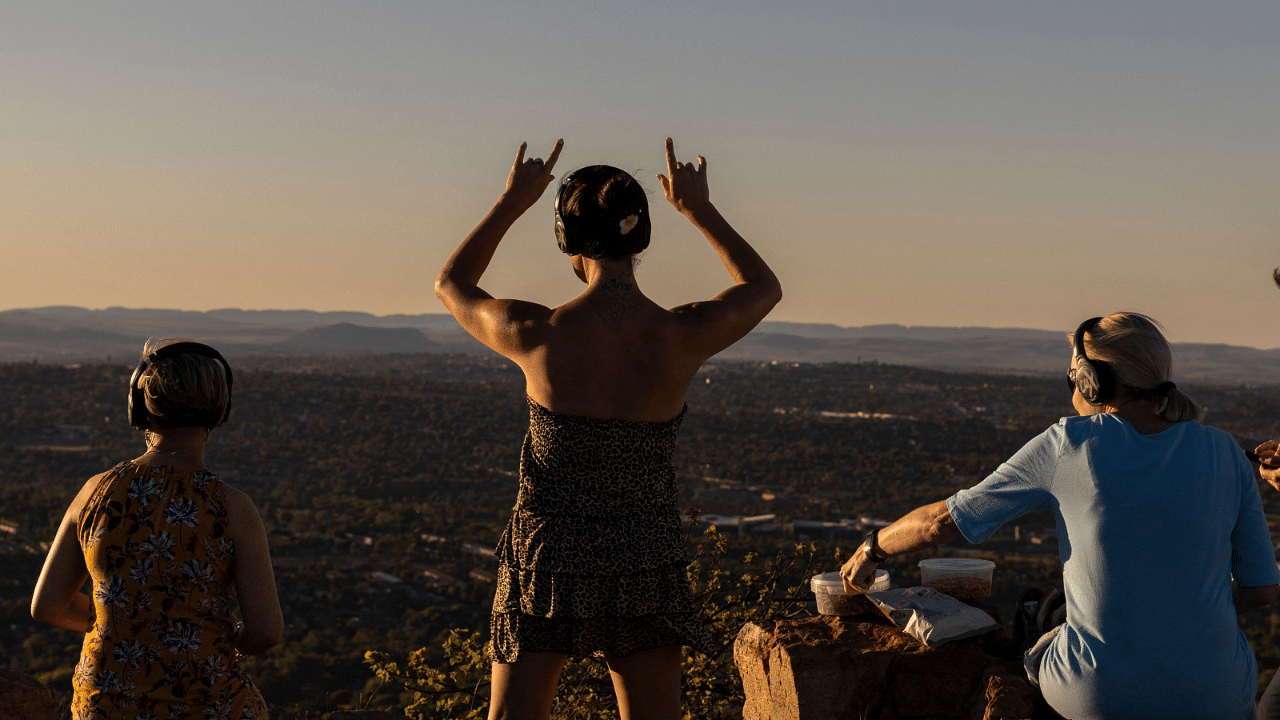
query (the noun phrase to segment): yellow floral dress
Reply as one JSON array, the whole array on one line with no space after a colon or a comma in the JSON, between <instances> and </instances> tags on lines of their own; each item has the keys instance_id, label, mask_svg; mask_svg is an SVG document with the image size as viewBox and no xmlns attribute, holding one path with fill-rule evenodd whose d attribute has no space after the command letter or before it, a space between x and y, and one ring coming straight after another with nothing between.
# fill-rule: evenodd
<instances>
[{"instance_id":1,"label":"yellow floral dress","mask_svg":"<svg viewBox=\"0 0 1280 720\"><path fill-rule=\"evenodd\" d=\"M215 475L195 470L124 462L106 473L80 515L77 533L92 580L96 620L84 641L80 660L73 677L74 694L72 712L74 720L100 718L135 720L265 720L268 710L259 692L238 667L235 645L238 632L232 579L233 545L227 518L224 483Z\"/></svg>"}]
</instances>

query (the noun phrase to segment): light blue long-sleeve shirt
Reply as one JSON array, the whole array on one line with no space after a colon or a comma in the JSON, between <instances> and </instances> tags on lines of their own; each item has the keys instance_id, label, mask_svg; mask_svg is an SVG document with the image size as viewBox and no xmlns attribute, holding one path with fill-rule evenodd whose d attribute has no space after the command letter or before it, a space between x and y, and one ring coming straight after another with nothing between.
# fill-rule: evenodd
<instances>
[{"instance_id":1,"label":"light blue long-sleeve shirt","mask_svg":"<svg viewBox=\"0 0 1280 720\"><path fill-rule=\"evenodd\" d=\"M1280 584L1275 554L1252 469L1237 443L1224 431L1185 421L1157 434L1142 435L1113 413L1065 418L1028 443L984 481L947 499L948 510L964 537L975 544L987 538L1006 521L1046 506L1056 517L1068 621L1043 658L1039 678L1046 701L1066 718L1105 719L1246 718L1259 682L1255 657L1238 625L1232 595L1232 577L1241 588Z\"/></svg>"}]
</instances>

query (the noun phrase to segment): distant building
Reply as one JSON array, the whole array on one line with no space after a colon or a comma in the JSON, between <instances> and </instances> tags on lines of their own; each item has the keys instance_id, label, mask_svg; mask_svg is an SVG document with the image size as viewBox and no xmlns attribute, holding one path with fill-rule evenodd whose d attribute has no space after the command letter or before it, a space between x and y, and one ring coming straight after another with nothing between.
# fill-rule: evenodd
<instances>
[{"instance_id":1,"label":"distant building","mask_svg":"<svg viewBox=\"0 0 1280 720\"><path fill-rule=\"evenodd\" d=\"M464 542L461 548L466 552L475 555L491 558L496 558L496 553L492 548L474 543Z\"/></svg>"},{"instance_id":2,"label":"distant building","mask_svg":"<svg viewBox=\"0 0 1280 720\"><path fill-rule=\"evenodd\" d=\"M813 520L795 520L789 525L789 529L800 539L809 539L817 537L823 537L827 539L834 539L839 533L857 532L858 527L844 522Z\"/></svg>"},{"instance_id":3,"label":"distant building","mask_svg":"<svg viewBox=\"0 0 1280 720\"><path fill-rule=\"evenodd\" d=\"M451 585L458 584L458 580L447 574L435 570L427 569L421 572L428 583L440 585Z\"/></svg>"},{"instance_id":4,"label":"distant building","mask_svg":"<svg viewBox=\"0 0 1280 720\"><path fill-rule=\"evenodd\" d=\"M374 571L369 574L371 578L390 584L399 584L403 582L401 578L382 571Z\"/></svg>"},{"instance_id":5,"label":"distant building","mask_svg":"<svg viewBox=\"0 0 1280 720\"><path fill-rule=\"evenodd\" d=\"M699 521L707 526L713 527L722 532L726 532L732 529L740 536L748 531L755 532L767 532L766 528L771 529L776 529L774 522L776 518L776 514L770 514L755 516L724 516L712 514L702 514Z\"/></svg>"},{"instance_id":6,"label":"distant building","mask_svg":"<svg viewBox=\"0 0 1280 720\"><path fill-rule=\"evenodd\" d=\"M57 424L54 428L65 436L87 435L91 435L95 432L92 426L71 424Z\"/></svg>"},{"instance_id":7,"label":"distant building","mask_svg":"<svg viewBox=\"0 0 1280 720\"><path fill-rule=\"evenodd\" d=\"M21 533L22 528L17 522L3 519L0 519L0 532L16 535Z\"/></svg>"},{"instance_id":8,"label":"distant building","mask_svg":"<svg viewBox=\"0 0 1280 720\"><path fill-rule=\"evenodd\" d=\"M475 568L469 572L469 578L473 581L487 583L496 583L497 579L497 574L487 570Z\"/></svg>"}]
</instances>

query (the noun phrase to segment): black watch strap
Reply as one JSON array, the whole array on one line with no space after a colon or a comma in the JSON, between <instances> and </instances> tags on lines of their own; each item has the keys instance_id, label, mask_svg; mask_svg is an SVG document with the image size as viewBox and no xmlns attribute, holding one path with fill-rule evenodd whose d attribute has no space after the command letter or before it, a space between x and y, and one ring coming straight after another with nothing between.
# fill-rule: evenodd
<instances>
[{"instance_id":1,"label":"black watch strap","mask_svg":"<svg viewBox=\"0 0 1280 720\"><path fill-rule=\"evenodd\" d=\"M878 563L882 563L889 559L889 556L883 552L878 543L878 535L879 527L870 531L865 537L863 545L867 557L874 562Z\"/></svg>"}]
</instances>

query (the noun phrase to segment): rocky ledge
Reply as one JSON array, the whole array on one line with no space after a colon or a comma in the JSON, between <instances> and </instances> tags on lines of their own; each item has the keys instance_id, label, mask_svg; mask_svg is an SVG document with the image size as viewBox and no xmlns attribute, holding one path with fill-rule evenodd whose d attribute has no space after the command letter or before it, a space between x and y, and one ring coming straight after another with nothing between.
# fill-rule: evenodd
<instances>
[{"instance_id":1,"label":"rocky ledge","mask_svg":"<svg viewBox=\"0 0 1280 720\"><path fill-rule=\"evenodd\" d=\"M29 720L54 720L58 717L59 703L54 691L43 686L33 678L21 673L0 669L0 719Z\"/></svg>"},{"instance_id":2,"label":"rocky ledge","mask_svg":"<svg viewBox=\"0 0 1280 720\"><path fill-rule=\"evenodd\" d=\"M820 617L748 624L739 632L734 647L736 665L743 679L745 694L744 720L1042 720L1053 717L1038 692L1029 685L1015 649L999 630L981 636L949 643L932 649L899 630L881 616Z\"/></svg>"}]
</instances>

